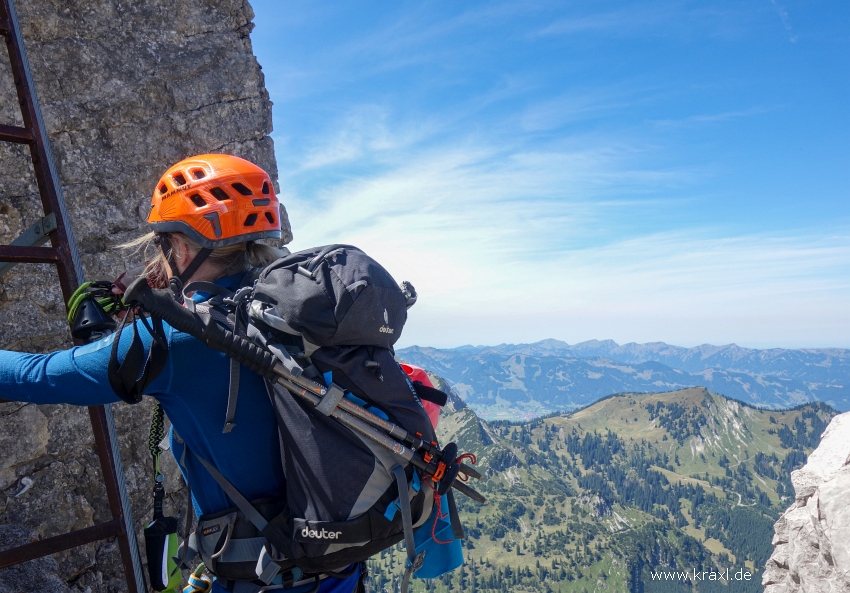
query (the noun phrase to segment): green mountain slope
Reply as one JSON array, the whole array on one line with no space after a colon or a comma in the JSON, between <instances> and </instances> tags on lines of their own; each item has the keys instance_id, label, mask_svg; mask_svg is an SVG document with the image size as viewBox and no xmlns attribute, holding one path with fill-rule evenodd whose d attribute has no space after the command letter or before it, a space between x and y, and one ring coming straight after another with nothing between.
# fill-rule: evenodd
<instances>
[{"instance_id":1,"label":"green mountain slope","mask_svg":"<svg viewBox=\"0 0 850 593\"><path fill-rule=\"evenodd\" d=\"M757 410L700 388L657 394L612 396L574 413L520 424L483 422L455 395L443 413L438 431L442 442L457 441L461 450L475 452L488 478L477 485L491 502L483 507L457 496L467 532L465 567L443 578L415 582L414 591L642 591L760 591L760 570L770 552L773 523L793 495L789 480L790 470L802 465L835 411L823 404L809 404L790 411ZM723 581L660 583L651 578L658 570L710 571L716 568L750 571L751 579L728 588ZM395 591L404 557L398 549L371 561L372 591Z\"/></svg>"}]
</instances>

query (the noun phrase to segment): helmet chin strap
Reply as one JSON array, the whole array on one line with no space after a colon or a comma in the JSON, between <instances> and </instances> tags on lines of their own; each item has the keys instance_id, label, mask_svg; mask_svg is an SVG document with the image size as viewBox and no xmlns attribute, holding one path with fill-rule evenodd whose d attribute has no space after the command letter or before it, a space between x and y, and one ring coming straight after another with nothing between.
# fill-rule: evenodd
<instances>
[{"instance_id":1,"label":"helmet chin strap","mask_svg":"<svg viewBox=\"0 0 850 593\"><path fill-rule=\"evenodd\" d=\"M182 291L184 286L213 251L211 248L201 248L183 272L175 275L178 269L174 256L174 251L167 233L162 233L156 235L156 241L167 260L172 271L172 275L169 279L169 285L176 299L182 303L183 299Z\"/></svg>"}]
</instances>

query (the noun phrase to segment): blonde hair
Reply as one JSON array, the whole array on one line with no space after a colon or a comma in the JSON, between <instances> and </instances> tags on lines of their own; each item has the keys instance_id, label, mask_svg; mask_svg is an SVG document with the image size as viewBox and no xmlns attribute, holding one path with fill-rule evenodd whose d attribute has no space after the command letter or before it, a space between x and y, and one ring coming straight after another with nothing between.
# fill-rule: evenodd
<instances>
[{"instance_id":1,"label":"blonde hair","mask_svg":"<svg viewBox=\"0 0 850 593\"><path fill-rule=\"evenodd\" d=\"M252 268L263 268L285 255L283 251L268 245L248 241L214 249L207 258L219 272L219 278L246 271ZM146 263L144 272L151 286L158 287L168 286L168 278L166 269L167 258L155 241L156 233L152 232L119 246L119 248L142 254ZM177 236L185 242L194 256L202 247L183 233L170 233L170 235Z\"/></svg>"}]
</instances>

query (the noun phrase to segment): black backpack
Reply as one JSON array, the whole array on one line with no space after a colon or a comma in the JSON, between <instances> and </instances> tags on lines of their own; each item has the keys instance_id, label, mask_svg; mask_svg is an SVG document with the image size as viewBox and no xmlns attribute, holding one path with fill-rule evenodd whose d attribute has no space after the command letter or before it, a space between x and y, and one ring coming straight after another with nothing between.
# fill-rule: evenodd
<instances>
[{"instance_id":1,"label":"black backpack","mask_svg":"<svg viewBox=\"0 0 850 593\"><path fill-rule=\"evenodd\" d=\"M409 557L403 588L424 559L416 554L412 531L430 519L436 496L447 494L455 537L463 538L451 490L452 486L483 501L474 491L454 480L459 472L478 478L477 472L458 462L454 443L440 449L420 397L444 405L446 394L411 381L394 359L393 349L417 295L410 284L398 285L383 267L354 246L332 245L287 255L261 271L254 282L233 294L212 283L191 282L184 292L203 291L212 295L207 301L180 307L166 291L154 291L143 281L132 284L124 299L137 302L156 319L160 318L232 356L231 385L225 432L239 419L235 416L240 362L264 376L278 422L282 463L287 482L285 502L247 500L207 461L199 459L238 507L211 517L201 516L188 547L196 549L208 568L222 580L251 581L260 586L285 573L292 583L305 575L334 574L351 564L360 562L404 539Z\"/></svg>"}]
</instances>

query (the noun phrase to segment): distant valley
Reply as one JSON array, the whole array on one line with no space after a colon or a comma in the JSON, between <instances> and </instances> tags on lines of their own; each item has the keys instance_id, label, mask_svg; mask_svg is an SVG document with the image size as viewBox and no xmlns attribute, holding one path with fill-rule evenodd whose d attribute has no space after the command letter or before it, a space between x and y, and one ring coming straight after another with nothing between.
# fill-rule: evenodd
<instances>
[{"instance_id":1,"label":"distant valley","mask_svg":"<svg viewBox=\"0 0 850 593\"><path fill-rule=\"evenodd\" d=\"M447 379L455 390L483 419L528 419L554 412L581 408L611 394L628 392L657 393L698 386L751 405L770 408L786 408L814 401L824 402L841 411L850 410L850 349L749 349L733 345L686 348L660 343L620 345L610 340L585 342L573 345L552 339L530 344L505 344L497 346L466 346L449 350L415 346L399 350L397 354L400 359L427 369Z\"/></svg>"}]
</instances>

